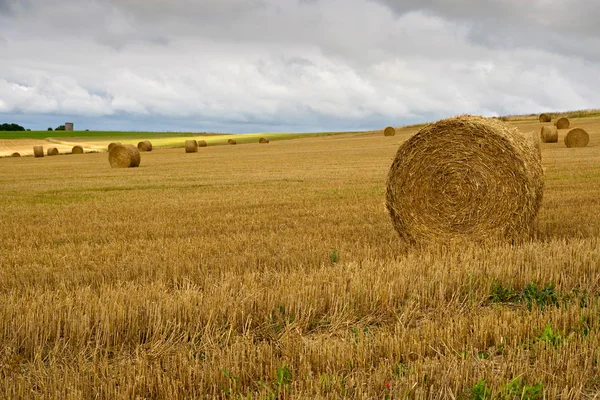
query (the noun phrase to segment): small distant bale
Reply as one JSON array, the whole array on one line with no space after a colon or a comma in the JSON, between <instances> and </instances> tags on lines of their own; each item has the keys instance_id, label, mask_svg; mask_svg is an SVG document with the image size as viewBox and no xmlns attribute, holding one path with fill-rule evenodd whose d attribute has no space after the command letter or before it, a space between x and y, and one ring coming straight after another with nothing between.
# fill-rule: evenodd
<instances>
[{"instance_id":1,"label":"small distant bale","mask_svg":"<svg viewBox=\"0 0 600 400\"><path fill-rule=\"evenodd\" d=\"M559 129L568 129L570 126L570 121L567 119L569 118L562 117L557 120L555 126Z\"/></svg>"},{"instance_id":2,"label":"small distant bale","mask_svg":"<svg viewBox=\"0 0 600 400\"><path fill-rule=\"evenodd\" d=\"M232 145L236 145L237 143L235 139L229 139L228 142L228 144Z\"/></svg>"},{"instance_id":3,"label":"small distant bale","mask_svg":"<svg viewBox=\"0 0 600 400\"><path fill-rule=\"evenodd\" d=\"M141 160L141 156L139 151L135 145L129 145L115 144L109 152L109 162L112 168L124 168L139 167Z\"/></svg>"},{"instance_id":4,"label":"small distant bale","mask_svg":"<svg viewBox=\"0 0 600 400\"><path fill-rule=\"evenodd\" d=\"M388 137L389 136L394 136L396 133L396 131L394 127L389 126L384 129L384 136Z\"/></svg>"},{"instance_id":5,"label":"small distant bale","mask_svg":"<svg viewBox=\"0 0 600 400\"><path fill-rule=\"evenodd\" d=\"M152 151L152 145L150 141L142 141L138 143L137 147L140 152L148 152Z\"/></svg>"},{"instance_id":6,"label":"small distant bale","mask_svg":"<svg viewBox=\"0 0 600 400\"><path fill-rule=\"evenodd\" d=\"M262 137L259 139L259 143L264 144L265 144L269 143L269 139L264 137Z\"/></svg>"},{"instance_id":7,"label":"small distant bale","mask_svg":"<svg viewBox=\"0 0 600 400\"><path fill-rule=\"evenodd\" d=\"M565 137L564 140L566 147L571 148L582 147L586 147L589 142L589 134L584 130L580 128L576 128L569 131Z\"/></svg>"},{"instance_id":8,"label":"small distant bale","mask_svg":"<svg viewBox=\"0 0 600 400\"><path fill-rule=\"evenodd\" d=\"M186 140L185 143L185 152L188 153L193 153L198 152L198 144L196 140Z\"/></svg>"},{"instance_id":9,"label":"small distant bale","mask_svg":"<svg viewBox=\"0 0 600 400\"><path fill-rule=\"evenodd\" d=\"M72 154L84 154L84 150L82 146L77 145L72 148Z\"/></svg>"},{"instance_id":10,"label":"small distant bale","mask_svg":"<svg viewBox=\"0 0 600 400\"><path fill-rule=\"evenodd\" d=\"M38 158L44 157L44 150L43 146L35 146L33 147L34 155L37 159Z\"/></svg>"},{"instance_id":11,"label":"small distant bale","mask_svg":"<svg viewBox=\"0 0 600 400\"><path fill-rule=\"evenodd\" d=\"M558 130L556 127L552 126L543 126L541 129L540 134L541 142L546 143L554 143L558 142Z\"/></svg>"},{"instance_id":12,"label":"small distant bale","mask_svg":"<svg viewBox=\"0 0 600 400\"><path fill-rule=\"evenodd\" d=\"M121 143L119 142L112 142L114 143L110 143L108 146L108 150L110 153L110 151L113 147L117 145L121 145Z\"/></svg>"},{"instance_id":13,"label":"small distant bale","mask_svg":"<svg viewBox=\"0 0 600 400\"><path fill-rule=\"evenodd\" d=\"M11 154L11 157L21 157L20 153L16 152L15 152Z\"/></svg>"},{"instance_id":14,"label":"small distant bale","mask_svg":"<svg viewBox=\"0 0 600 400\"><path fill-rule=\"evenodd\" d=\"M543 113L539 115L539 122L544 123L552 122L551 121L551 116L549 114Z\"/></svg>"},{"instance_id":15,"label":"small distant bale","mask_svg":"<svg viewBox=\"0 0 600 400\"><path fill-rule=\"evenodd\" d=\"M207 142L204 140L198 140L197 143L198 147L207 147Z\"/></svg>"},{"instance_id":16,"label":"small distant bale","mask_svg":"<svg viewBox=\"0 0 600 400\"><path fill-rule=\"evenodd\" d=\"M47 151L47 155L50 156L54 156L59 154L59 152L57 148L53 147L54 148L49 148Z\"/></svg>"}]
</instances>

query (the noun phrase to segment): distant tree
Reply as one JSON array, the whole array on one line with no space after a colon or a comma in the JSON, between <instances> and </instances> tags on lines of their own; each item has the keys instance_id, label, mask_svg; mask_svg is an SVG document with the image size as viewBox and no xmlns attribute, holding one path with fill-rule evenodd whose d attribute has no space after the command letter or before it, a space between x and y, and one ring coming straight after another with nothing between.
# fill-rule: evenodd
<instances>
[{"instance_id":1,"label":"distant tree","mask_svg":"<svg viewBox=\"0 0 600 400\"><path fill-rule=\"evenodd\" d=\"M25 131L25 128L17 124L13 123L10 124L6 123L2 123L4 124L0 124L0 131Z\"/></svg>"},{"instance_id":2,"label":"distant tree","mask_svg":"<svg viewBox=\"0 0 600 400\"><path fill-rule=\"evenodd\" d=\"M65 126L63 125L58 126L60 127L55 128L55 131L63 131L65 130Z\"/></svg>"},{"instance_id":3,"label":"distant tree","mask_svg":"<svg viewBox=\"0 0 600 400\"><path fill-rule=\"evenodd\" d=\"M52 131L54 130L50 127L48 127L47 129L48 131Z\"/></svg>"},{"instance_id":4,"label":"distant tree","mask_svg":"<svg viewBox=\"0 0 600 400\"><path fill-rule=\"evenodd\" d=\"M27 131L31 131L31 129L27 129Z\"/></svg>"}]
</instances>

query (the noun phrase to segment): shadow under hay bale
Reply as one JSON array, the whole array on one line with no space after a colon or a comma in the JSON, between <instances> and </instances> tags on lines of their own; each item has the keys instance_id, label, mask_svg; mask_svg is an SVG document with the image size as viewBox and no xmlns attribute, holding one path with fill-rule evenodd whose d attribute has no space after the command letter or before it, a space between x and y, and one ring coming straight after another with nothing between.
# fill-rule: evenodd
<instances>
[{"instance_id":1,"label":"shadow under hay bale","mask_svg":"<svg viewBox=\"0 0 600 400\"><path fill-rule=\"evenodd\" d=\"M72 154L84 154L84 150L82 146L74 146L72 149Z\"/></svg>"},{"instance_id":2,"label":"shadow under hay bale","mask_svg":"<svg viewBox=\"0 0 600 400\"><path fill-rule=\"evenodd\" d=\"M389 126L384 129L384 136L388 137L389 136L394 136L396 133L396 131L394 127Z\"/></svg>"},{"instance_id":3,"label":"shadow under hay bale","mask_svg":"<svg viewBox=\"0 0 600 400\"><path fill-rule=\"evenodd\" d=\"M153 148L153 147L150 141L142 141L138 143L137 147L140 152L151 152Z\"/></svg>"},{"instance_id":4,"label":"shadow under hay bale","mask_svg":"<svg viewBox=\"0 0 600 400\"><path fill-rule=\"evenodd\" d=\"M546 143L554 143L558 142L558 130L556 127L552 126L543 126L540 132L540 136L541 142Z\"/></svg>"},{"instance_id":5,"label":"shadow under hay bale","mask_svg":"<svg viewBox=\"0 0 600 400\"><path fill-rule=\"evenodd\" d=\"M551 122L551 116L548 114L543 113L539 115L539 122L546 123Z\"/></svg>"},{"instance_id":6,"label":"shadow under hay bale","mask_svg":"<svg viewBox=\"0 0 600 400\"><path fill-rule=\"evenodd\" d=\"M207 142L204 140L198 140L197 143L198 147L207 147Z\"/></svg>"},{"instance_id":7,"label":"shadow under hay bale","mask_svg":"<svg viewBox=\"0 0 600 400\"><path fill-rule=\"evenodd\" d=\"M34 155L37 158L44 157L44 151L43 146L35 146L33 147Z\"/></svg>"},{"instance_id":8,"label":"shadow under hay bale","mask_svg":"<svg viewBox=\"0 0 600 400\"><path fill-rule=\"evenodd\" d=\"M567 118L563 117L557 120L555 126L559 129L568 129L570 126L570 122Z\"/></svg>"},{"instance_id":9,"label":"shadow under hay bale","mask_svg":"<svg viewBox=\"0 0 600 400\"><path fill-rule=\"evenodd\" d=\"M262 137L259 139L259 143L264 144L268 144L270 142L268 138Z\"/></svg>"},{"instance_id":10,"label":"shadow under hay bale","mask_svg":"<svg viewBox=\"0 0 600 400\"><path fill-rule=\"evenodd\" d=\"M121 145L121 143L119 142L112 142L114 143L110 143L108 146L108 150L110 153L110 151L113 147L117 145Z\"/></svg>"},{"instance_id":11,"label":"shadow under hay bale","mask_svg":"<svg viewBox=\"0 0 600 400\"><path fill-rule=\"evenodd\" d=\"M232 145L236 145L237 143L238 142L234 139L229 139L228 142L228 144Z\"/></svg>"},{"instance_id":12,"label":"shadow under hay bale","mask_svg":"<svg viewBox=\"0 0 600 400\"><path fill-rule=\"evenodd\" d=\"M517 240L527 237L533 230L533 225L543 197L543 174L538 134L525 134L499 120L470 116L459 116L428 125L400 146L389 172L387 187L387 207L394 226L402 239L412 244L446 244L454 242L481 242L489 240Z\"/></svg>"},{"instance_id":13,"label":"shadow under hay bale","mask_svg":"<svg viewBox=\"0 0 600 400\"><path fill-rule=\"evenodd\" d=\"M55 156L59 154L59 152L57 148L49 148L47 151L47 155L50 156Z\"/></svg>"},{"instance_id":14,"label":"shadow under hay bale","mask_svg":"<svg viewBox=\"0 0 600 400\"><path fill-rule=\"evenodd\" d=\"M139 151L136 146L128 144L130 145L115 144L109 152L109 162L112 168L124 168L139 167L141 160L141 156Z\"/></svg>"},{"instance_id":15,"label":"shadow under hay bale","mask_svg":"<svg viewBox=\"0 0 600 400\"><path fill-rule=\"evenodd\" d=\"M193 153L198 152L198 144L196 140L186 140L185 143L185 152L188 153Z\"/></svg>"},{"instance_id":16,"label":"shadow under hay bale","mask_svg":"<svg viewBox=\"0 0 600 400\"><path fill-rule=\"evenodd\" d=\"M589 143L589 134L584 130L580 128L576 128L569 131L565 137L564 140L566 147L571 148L575 148L586 147Z\"/></svg>"}]
</instances>

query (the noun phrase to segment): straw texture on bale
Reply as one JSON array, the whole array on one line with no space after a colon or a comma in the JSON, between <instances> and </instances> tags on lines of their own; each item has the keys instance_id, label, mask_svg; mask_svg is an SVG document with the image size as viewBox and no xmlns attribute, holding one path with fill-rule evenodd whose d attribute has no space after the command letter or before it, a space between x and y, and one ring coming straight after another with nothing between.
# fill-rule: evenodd
<instances>
[{"instance_id":1,"label":"straw texture on bale","mask_svg":"<svg viewBox=\"0 0 600 400\"><path fill-rule=\"evenodd\" d=\"M499 120L470 116L459 116L428 125L400 146L389 172L387 187L387 207L396 230L406 242L416 244L446 244L450 242L480 242L488 240L516 240L524 238L532 232L534 223L543 195L543 175L538 133L524 134Z\"/></svg>"},{"instance_id":2,"label":"straw texture on bale","mask_svg":"<svg viewBox=\"0 0 600 400\"><path fill-rule=\"evenodd\" d=\"M34 146L33 148L35 158L44 157L44 151L43 146Z\"/></svg>"},{"instance_id":3,"label":"straw texture on bale","mask_svg":"<svg viewBox=\"0 0 600 400\"><path fill-rule=\"evenodd\" d=\"M114 143L110 143L108 146L108 150L110 153L110 151L113 147L117 145L121 145L121 143L119 142L112 142Z\"/></svg>"},{"instance_id":4,"label":"straw texture on bale","mask_svg":"<svg viewBox=\"0 0 600 400\"><path fill-rule=\"evenodd\" d=\"M389 126L384 129L384 136L394 136L396 133L395 128Z\"/></svg>"},{"instance_id":5,"label":"straw texture on bale","mask_svg":"<svg viewBox=\"0 0 600 400\"><path fill-rule=\"evenodd\" d=\"M58 149L53 147L54 148L49 148L47 151L47 155L50 156L54 156L59 154L59 153Z\"/></svg>"},{"instance_id":6,"label":"straw texture on bale","mask_svg":"<svg viewBox=\"0 0 600 400\"><path fill-rule=\"evenodd\" d=\"M84 154L84 150L83 147L77 145L72 148L72 154Z\"/></svg>"},{"instance_id":7,"label":"straw texture on bale","mask_svg":"<svg viewBox=\"0 0 600 400\"><path fill-rule=\"evenodd\" d=\"M563 117L557 120L555 126L559 129L568 129L570 126L570 122L567 118Z\"/></svg>"},{"instance_id":8,"label":"straw texture on bale","mask_svg":"<svg viewBox=\"0 0 600 400\"><path fill-rule=\"evenodd\" d=\"M199 140L197 141L198 147L207 147L207 142L204 140Z\"/></svg>"},{"instance_id":9,"label":"straw texture on bale","mask_svg":"<svg viewBox=\"0 0 600 400\"><path fill-rule=\"evenodd\" d=\"M551 122L551 116L548 114L543 113L539 115L539 122L545 123L550 122Z\"/></svg>"},{"instance_id":10,"label":"straw texture on bale","mask_svg":"<svg viewBox=\"0 0 600 400\"><path fill-rule=\"evenodd\" d=\"M264 137L262 137L259 139L259 143L264 144L265 144L269 143L269 139Z\"/></svg>"},{"instance_id":11,"label":"straw texture on bale","mask_svg":"<svg viewBox=\"0 0 600 400\"><path fill-rule=\"evenodd\" d=\"M152 145L150 141L140 141L137 146L138 150L144 152L148 152L152 151Z\"/></svg>"},{"instance_id":12,"label":"straw texture on bale","mask_svg":"<svg viewBox=\"0 0 600 400\"><path fill-rule=\"evenodd\" d=\"M16 152L15 152L11 154L11 157L21 157L20 153Z\"/></svg>"},{"instance_id":13,"label":"straw texture on bale","mask_svg":"<svg viewBox=\"0 0 600 400\"><path fill-rule=\"evenodd\" d=\"M547 143L554 143L558 142L558 130L556 127L552 126L543 126L541 129L540 134L540 138L542 142Z\"/></svg>"},{"instance_id":14,"label":"straw texture on bale","mask_svg":"<svg viewBox=\"0 0 600 400\"><path fill-rule=\"evenodd\" d=\"M124 168L137 167L140 165L141 159L140 153L136 146L128 144L130 145L115 144L109 152L109 162L112 168Z\"/></svg>"},{"instance_id":15,"label":"straw texture on bale","mask_svg":"<svg viewBox=\"0 0 600 400\"><path fill-rule=\"evenodd\" d=\"M198 144L196 140L186 140L185 143L185 152L187 153L191 153L198 152Z\"/></svg>"},{"instance_id":16,"label":"straw texture on bale","mask_svg":"<svg viewBox=\"0 0 600 400\"><path fill-rule=\"evenodd\" d=\"M234 139L229 139L228 142L228 144L232 145L236 145L237 143L238 142Z\"/></svg>"},{"instance_id":17,"label":"straw texture on bale","mask_svg":"<svg viewBox=\"0 0 600 400\"><path fill-rule=\"evenodd\" d=\"M572 148L577 147L586 147L589 142L589 134L584 130L580 128L576 128L569 131L565 137L564 140L566 147Z\"/></svg>"}]
</instances>

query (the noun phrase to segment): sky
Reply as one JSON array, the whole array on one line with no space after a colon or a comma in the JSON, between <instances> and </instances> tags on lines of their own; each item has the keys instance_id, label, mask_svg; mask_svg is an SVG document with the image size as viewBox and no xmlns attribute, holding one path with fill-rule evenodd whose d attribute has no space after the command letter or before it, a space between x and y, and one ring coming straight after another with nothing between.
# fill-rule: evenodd
<instances>
[{"instance_id":1,"label":"sky","mask_svg":"<svg viewBox=\"0 0 600 400\"><path fill-rule=\"evenodd\" d=\"M195 132L292 132L362 130L427 122L459 114L492 116L600 108L600 2L593 0L147 0L0 0L0 122L18 123L30 129L44 129L72 121L76 130L190 131Z\"/></svg>"}]
</instances>

